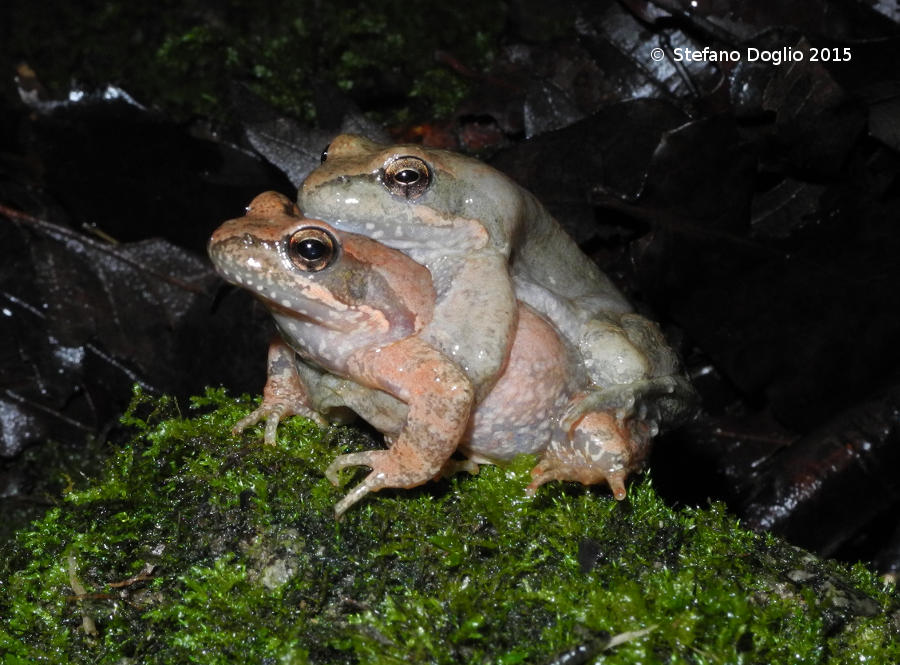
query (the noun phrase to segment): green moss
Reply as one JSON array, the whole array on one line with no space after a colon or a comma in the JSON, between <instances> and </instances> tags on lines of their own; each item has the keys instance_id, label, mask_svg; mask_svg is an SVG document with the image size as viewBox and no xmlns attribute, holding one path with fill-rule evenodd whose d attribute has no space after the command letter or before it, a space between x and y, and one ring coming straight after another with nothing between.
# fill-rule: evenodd
<instances>
[{"instance_id":1,"label":"green moss","mask_svg":"<svg viewBox=\"0 0 900 665\"><path fill-rule=\"evenodd\" d=\"M378 493L351 509L341 523L334 520L331 506L345 492L324 480L322 471L336 454L375 444L343 427L322 433L301 417L281 424L278 446L262 446L260 429L232 438L228 428L249 409L249 399L230 400L219 390L194 400L187 418L172 399L153 401L139 395L125 419L136 435L116 452L94 484L68 494L63 504L17 535L0 560L0 663L90 663L545 663L577 654L609 663L900 663L897 596L861 567L848 570L773 539L743 531L719 505L706 510L672 510L659 501L648 479L632 485L627 502L616 503L602 490L552 483L530 500L523 495L532 459L520 459L509 468L483 467L479 476L462 475L412 491Z\"/></svg>"},{"instance_id":2,"label":"green moss","mask_svg":"<svg viewBox=\"0 0 900 665\"><path fill-rule=\"evenodd\" d=\"M403 3L377 3L352 5L304 0L229 0L221 3L165 0L151 4L89 0L76 4L52 0L39 6L21 2L7 9L10 23L17 27L0 47L0 60L27 61L58 98L65 95L73 79L90 89L109 83L123 86L143 104L160 108L177 117L199 114L223 123L228 117L233 83L243 84L282 111L310 120L314 117L313 91L318 84L340 87L369 112L406 113L414 106L415 115L426 119L454 110L470 85L466 78L436 60L435 53L444 49L476 72L486 65L504 27L507 9L503 4L467 0L411 8Z\"/></svg>"}]
</instances>

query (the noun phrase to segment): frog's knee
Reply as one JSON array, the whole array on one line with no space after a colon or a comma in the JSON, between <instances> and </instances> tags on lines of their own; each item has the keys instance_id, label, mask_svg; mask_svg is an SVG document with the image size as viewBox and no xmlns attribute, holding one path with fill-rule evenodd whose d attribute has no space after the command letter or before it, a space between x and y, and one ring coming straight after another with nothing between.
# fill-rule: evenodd
<instances>
[{"instance_id":1,"label":"frog's knee","mask_svg":"<svg viewBox=\"0 0 900 665\"><path fill-rule=\"evenodd\" d=\"M633 345L639 349L648 367L648 376L653 377L671 376L679 371L680 364L677 356L668 344L659 327L656 323L638 314L632 313L627 313L620 316L620 323L626 335Z\"/></svg>"},{"instance_id":2,"label":"frog's knee","mask_svg":"<svg viewBox=\"0 0 900 665\"><path fill-rule=\"evenodd\" d=\"M609 321L594 319L585 324L579 344L579 348L587 371L593 381L599 385L617 385L633 383L649 376L650 366L648 360L640 348L631 341L623 328Z\"/></svg>"}]
</instances>

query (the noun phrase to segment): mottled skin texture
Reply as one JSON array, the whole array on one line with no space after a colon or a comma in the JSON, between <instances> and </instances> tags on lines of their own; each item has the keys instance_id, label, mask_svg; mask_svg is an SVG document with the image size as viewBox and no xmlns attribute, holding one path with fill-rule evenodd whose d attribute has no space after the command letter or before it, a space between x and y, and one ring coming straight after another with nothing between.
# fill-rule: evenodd
<instances>
[{"instance_id":1,"label":"mottled skin texture","mask_svg":"<svg viewBox=\"0 0 900 665\"><path fill-rule=\"evenodd\" d=\"M389 449L338 456L325 474L334 482L340 469L363 464L373 471L336 506L338 516L367 493L386 487L412 487L449 471L477 469L477 463L507 460L521 453L542 453L531 488L553 479L609 483L617 497L623 497L625 474L641 465L655 426L626 416L625 409L596 411L579 407L597 392L579 352L552 323L523 302L514 302L513 331L500 371L482 396L476 398L476 384L453 355L446 353L436 342L448 320L435 317L440 301L431 272L404 254L366 237L341 231L322 222L305 218L284 196L268 192L253 200L246 216L224 223L211 238L208 252L224 278L252 291L272 310L282 335L269 348L269 375L262 406L234 427L238 431L264 418L267 422L265 440L274 444L277 421L291 414L302 414L322 422L321 412L337 418L349 408L384 433ZM323 233L332 244L327 262L320 259L312 270L292 240L312 233L316 243ZM663 396L674 395L675 381L658 381ZM449 458L458 449L470 458L464 463ZM295 363L295 351L307 362Z\"/></svg>"}]
</instances>

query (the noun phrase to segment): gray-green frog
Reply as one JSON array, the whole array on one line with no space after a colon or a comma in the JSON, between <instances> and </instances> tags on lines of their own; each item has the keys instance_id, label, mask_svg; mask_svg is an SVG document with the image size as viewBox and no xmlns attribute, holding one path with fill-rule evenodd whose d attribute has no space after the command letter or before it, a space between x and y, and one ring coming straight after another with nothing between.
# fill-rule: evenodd
<instances>
[{"instance_id":1,"label":"gray-green frog","mask_svg":"<svg viewBox=\"0 0 900 665\"><path fill-rule=\"evenodd\" d=\"M523 453L541 454L529 491L551 480L576 480L586 484L608 481L618 499L625 496L625 475L641 465L656 427L652 422L609 410L579 408L596 391L579 354L552 323L521 301L515 303L514 329L502 370L485 395L476 401L474 384L455 361L433 344L437 293L430 271L411 258L376 241L306 217L283 196L268 191L252 201L245 216L225 223L210 238L209 254L224 278L253 292L272 311L281 335L270 345L269 374L261 407L235 425L236 432L263 419L267 421L265 441L274 444L276 423L286 415L302 414L322 422L320 412L333 417L347 407L384 433L389 449L339 455L325 473L336 484L339 469L363 464L373 471L335 506L338 516L368 493L387 487L411 487L459 469L476 470L479 463L497 463ZM677 381L663 376L655 383L659 400L673 399ZM569 425L564 415L572 410L581 414ZM457 449L468 458L463 462L450 458Z\"/></svg>"},{"instance_id":2,"label":"gray-green frog","mask_svg":"<svg viewBox=\"0 0 900 665\"><path fill-rule=\"evenodd\" d=\"M460 366L475 386L475 403L481 400L501 374L510 350L517 313L516 300L522 301L551 321L578 354L591 380L590 396L572 406L563 419L569 427L590 410L615 413L620 422L636 419L657 428L675 425L692 415L696 396L656 324L637 314L615 286L577 246L534 196L499 172L480 161L451 152L412 145L385 146L354 135L340 135L323 152L323 163L302 183L297 201L305 214L330 222L337 228L367 236L404 253L431 271L436 293L433 323L425 334L428 341Z\"/></svg>"}]
</instances>

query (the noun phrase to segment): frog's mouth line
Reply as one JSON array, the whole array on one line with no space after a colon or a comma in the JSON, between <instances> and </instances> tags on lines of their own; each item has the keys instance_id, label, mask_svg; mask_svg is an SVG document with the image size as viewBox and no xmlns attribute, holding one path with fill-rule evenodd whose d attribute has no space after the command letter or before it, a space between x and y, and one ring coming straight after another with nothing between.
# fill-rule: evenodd
<instances>
[{"instance_id":1,"label":"frog's mouth line","mask_svg":"<svg viewBox=\"0 0 900 665\"><path fill-rule=\"evenodd\" d=\"M351 331L354 327L354 323L344 321L339 318L330 321L325 317L318 318L312 315L307 311L286 306L262 294L256 294L256 298L260 300L269 310L273 316L283 316L284 318L291 319L301 324L309 324L317 328L323 328L333 332L344 333Z\"/></svg>"}]
</instances>

